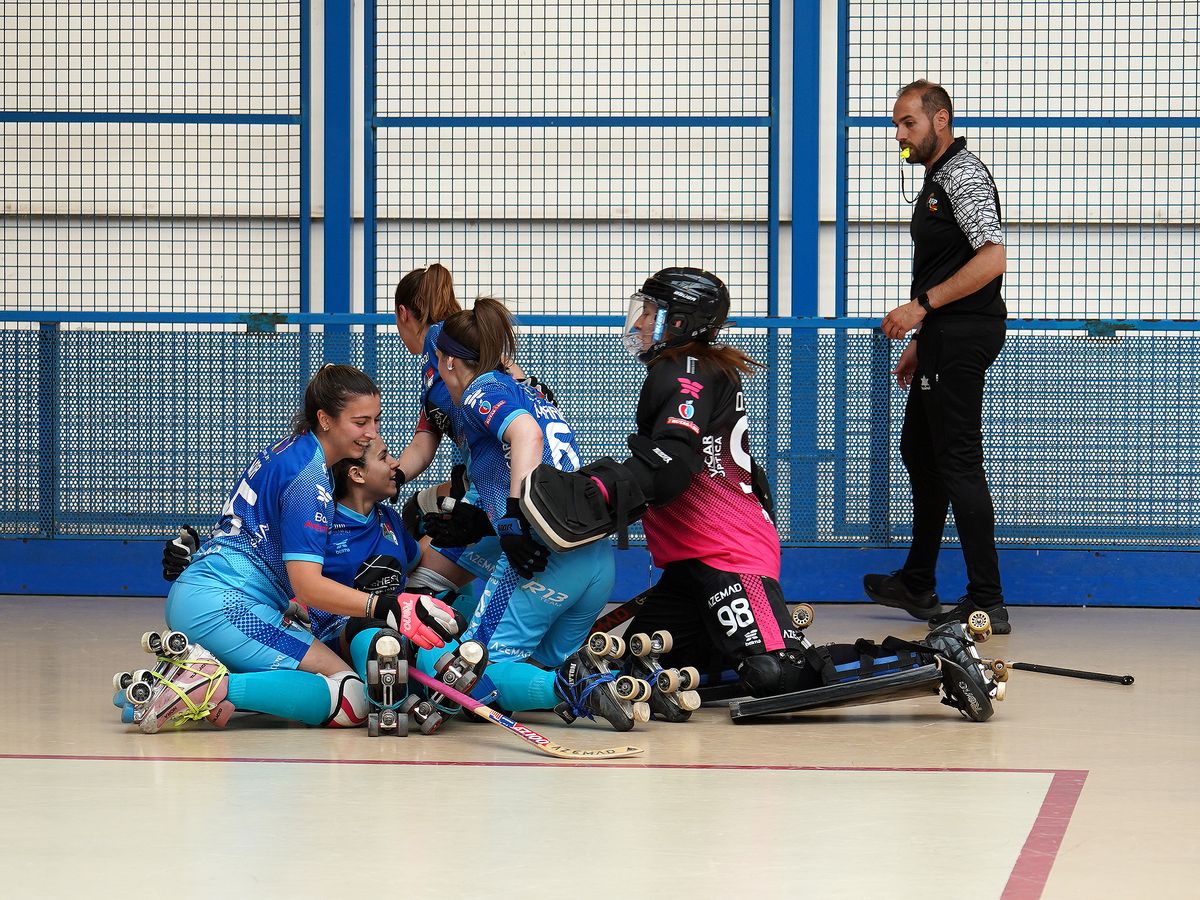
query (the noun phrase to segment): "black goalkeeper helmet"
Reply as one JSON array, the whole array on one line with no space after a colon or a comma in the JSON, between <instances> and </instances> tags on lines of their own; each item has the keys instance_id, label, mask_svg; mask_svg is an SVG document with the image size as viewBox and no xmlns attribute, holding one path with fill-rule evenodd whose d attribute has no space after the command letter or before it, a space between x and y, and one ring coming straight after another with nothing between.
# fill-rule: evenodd
<instances>
[{"instance_id":1,"label":"black goalkeeper helmet","mask_svg":"<svg viewBox=\"0 0 1200 900\"><path fill-rule=\"evenodd\" d=\"M642 362L649 362L665 349L695 341L711 342L725 323L730 309L729 291L717 276L702 269L686 267L673 267L664 269L648 278L640 290L633 294L624 330L623 341L627 349ZM649 303L657 308L652 324L644 322L641 330L633 330L638 321L649 312ZM648 329L650 344L645 344L641 334Z\"/></svg>"}]
</instances>

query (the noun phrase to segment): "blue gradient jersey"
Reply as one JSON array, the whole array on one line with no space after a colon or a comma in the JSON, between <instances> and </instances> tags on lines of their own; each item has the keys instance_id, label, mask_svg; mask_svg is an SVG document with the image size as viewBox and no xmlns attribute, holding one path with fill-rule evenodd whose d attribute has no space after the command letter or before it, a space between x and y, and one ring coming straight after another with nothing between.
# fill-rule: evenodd
<instances>
[{"instance_id":1,"label":"blue gradient jersey","mask_svg":"<svg viewBox=\"0 0 1200 900\"><path fill-rule=\"evenodd\" d=\"M494 522L504 516L506 501L509 495L511 470L505 433L510 424L521 415L532 415L544 434L542 461L564 471L574 471L581 467L580 455L571 426L564 420L556 407L533 390L517 382L506 373L491 371L478 376L464 392L461 410L461 426L469 448L471 480L479 494L480 505Z\"/></svg>"},{"instance_id":2,"label":"blue gradient jersey","mask_svg":"<svg viewBox=\"0 0 1200 900\"><path fill-rule=\"evenodd\" d=\"M438 373L436 353L436 341L443 324L439 322L431 326L424 340L421 407L416 430L428 432L440 441L443 436L448 437L455 445L454 463L465 462L464 436L462 432L459 408L454 404L448 389Z\"/></svg>"},{"instance_id":3,"label":"blue gradient jersey","mask_svg":"<svg viewBox=\"0 0 1200 900\"><path fill-rule=\"evenodd\" d=\"M403 574L407 576L416 564L419 557L419 547L404 527L398 513L390 507L377 503L369 514L363 515L338 503L336 508L325 560L322 570L324 576L352 588L359 568L365 560L374 555L387 555L395 557L400 563ZM310 607L312 630L318 640L326 641L336 636L349 617Z\"/></svg>"},{"instance_id":4,"label":"blue gradient jersey","mask_svg":"<svg viewBox=\"0 0 1200 900\"><path fill-rule=\"evenodd\" d=\"M309 561L324 565L334 507L331 482L323 450L315 437L308 432L288 438L261 452L243 474L227 500L213 532L179 580L185 582L205 577L228 585L283 611L295 595L286 571L287 560Z\"/></svg>"}]
</instances>

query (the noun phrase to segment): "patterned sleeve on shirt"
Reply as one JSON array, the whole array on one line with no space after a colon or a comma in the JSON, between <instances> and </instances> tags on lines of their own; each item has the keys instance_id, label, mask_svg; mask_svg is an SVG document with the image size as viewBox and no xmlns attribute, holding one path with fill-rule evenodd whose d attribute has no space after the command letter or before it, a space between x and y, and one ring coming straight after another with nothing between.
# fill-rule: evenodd
<instances>
[{"instance_id":1,"label":"patterned sleeve on shirt","mask_svg":"<svg viewBox=\"0 0 1200 900\"><path fill-rule=\"evenodd\" d=\"M1005 244L1004 233L1000 217L995 186L986 168L978 158L967 152L959 152L935 176L950 199L955 219L973 249L977 250L986 243Z\"/></svg>"}]
</instances>

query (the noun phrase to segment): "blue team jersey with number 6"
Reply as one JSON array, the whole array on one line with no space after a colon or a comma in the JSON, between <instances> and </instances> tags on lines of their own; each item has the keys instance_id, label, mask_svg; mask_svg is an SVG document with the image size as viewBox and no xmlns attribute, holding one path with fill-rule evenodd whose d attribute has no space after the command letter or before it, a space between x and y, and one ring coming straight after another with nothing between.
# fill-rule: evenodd
<instances>
[{"instance_id":1,"label":"blue team jersey with number 6","mask_svg":"<svg viewBox=\"0 0 1200 900\"><path fill-rule=\"evenodd\" d=\"M179 579L184 582L205 575L285 610L294 594L285 566L289 559L324 563L334 507L332 486L322 446L310 432L285 439L258 454L231 492L213 531Z\"/></svg>"},{"instance_id":2,"label":"blue team jersey with number 6","mask_svg":"<svg viewBox=\"0 0 1200 900\"><path fill-rule=\"evenodd\" d=\"M464 392L460 421L469 449L471 482L479 492L481 506L493 521L503 518L510 487L511 470L505 433L514 420L523 415L532 415L544 434L542 461L564 471L575 471L581 467L581 459L573 430L555 406L531 389L517 382L506 373L490 371L475 378Z\"/></svg>"}]
</instances>

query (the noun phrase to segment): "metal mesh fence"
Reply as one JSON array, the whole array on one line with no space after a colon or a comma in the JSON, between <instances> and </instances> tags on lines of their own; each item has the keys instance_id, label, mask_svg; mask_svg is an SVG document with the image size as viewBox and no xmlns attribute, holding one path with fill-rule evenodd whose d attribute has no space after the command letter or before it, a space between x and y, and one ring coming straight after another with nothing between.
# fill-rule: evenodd
<instances>
[{"instance_id":1,"label":"metal mesh fence","mask_svg":"<svg viewBox=\"0 0 1200 900\"><path fill-rule=\"evenodd\" d=\"M245 312L298 310L300 293L301 199L300 2L256 2L60 4L36 2L4 5L0 99L0 310L31 309L100 312Z\"/></svg>"}]
</instances>

